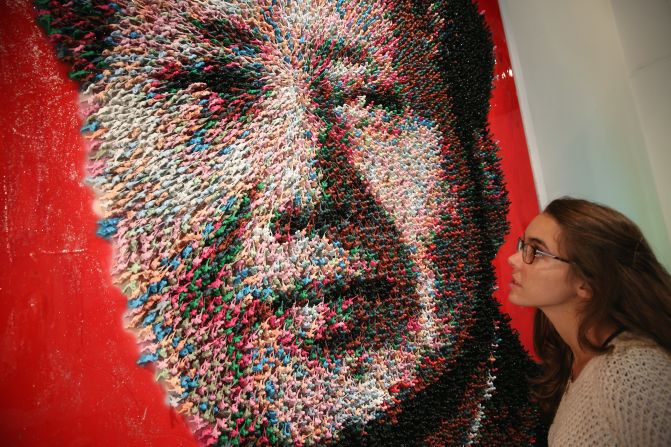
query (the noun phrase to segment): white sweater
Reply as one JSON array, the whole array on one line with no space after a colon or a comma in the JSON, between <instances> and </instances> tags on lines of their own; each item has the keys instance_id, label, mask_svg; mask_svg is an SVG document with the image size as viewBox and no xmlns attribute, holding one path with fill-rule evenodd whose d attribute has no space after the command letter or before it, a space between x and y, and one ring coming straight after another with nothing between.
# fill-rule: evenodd
<instances>
[{"instance_id":1,"label":"white sweater","mask_svg":"<svg viewBox=\"0 0 671 447\"><path fill-rule=\"evenodd\" d=\"M597 356L590 360L574 383L569 383L560 403L548 436L549 447L580 446L624 446L671 447L671 355L651 341L635 337L625 332L612 340L613 352Z\"/></svg>"}]
</instances>

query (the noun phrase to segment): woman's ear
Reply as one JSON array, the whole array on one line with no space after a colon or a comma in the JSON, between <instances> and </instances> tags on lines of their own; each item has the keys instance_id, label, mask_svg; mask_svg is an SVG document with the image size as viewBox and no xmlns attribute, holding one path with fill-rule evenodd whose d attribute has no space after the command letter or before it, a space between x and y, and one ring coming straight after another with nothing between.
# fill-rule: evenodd
<instances>
[{"instance_id":1,"label":"woman's ear","mask_svg":"<svg viewBox=\"0 0 671 447\"><path fill-rule=\"evenodd\" d=\"M587 283L587 282L582 279L578 279L576 286L576 293L579 298L583 300L587 300L591 299L593 295L591 287Z\"/></svg>"}]
</instances>

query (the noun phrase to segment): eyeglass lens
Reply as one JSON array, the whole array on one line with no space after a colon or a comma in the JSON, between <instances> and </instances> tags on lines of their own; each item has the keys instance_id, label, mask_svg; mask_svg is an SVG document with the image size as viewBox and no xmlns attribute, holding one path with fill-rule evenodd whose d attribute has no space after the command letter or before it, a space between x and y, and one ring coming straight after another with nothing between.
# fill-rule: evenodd
<instances>
[{"instance_id":1,"label":"eyeglass lens","mask_svg":"<svg viewBox=\"0 0 671 447\"><path fill-rule=\"evenodd\" d=\"M521 250L522 254L523 261L528 264L533 263L535 256L535 250L532 246L525 243L523 239L519 238L518 241L518 251Z\"/></svg>"}]
</instances>

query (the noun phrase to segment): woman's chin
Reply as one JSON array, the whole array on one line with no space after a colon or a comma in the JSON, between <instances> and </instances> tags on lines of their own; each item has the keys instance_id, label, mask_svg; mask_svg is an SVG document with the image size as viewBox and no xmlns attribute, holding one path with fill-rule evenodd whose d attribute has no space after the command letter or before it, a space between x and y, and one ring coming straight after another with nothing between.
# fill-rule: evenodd
<instances>
[{"instance_id":1,"label":"woman's chin","mask_svg":"<svg viewBox=\"0 0 671 447\"><path fill-rule=\"evenodd\" d=\"M513 304L516 305L525 307L529 307L529 304L525 303L521 298L515 289L519 288L519 286L515 286L511 285L511 290L508 296L508 301Z\"/></svg>"}]
</instances>

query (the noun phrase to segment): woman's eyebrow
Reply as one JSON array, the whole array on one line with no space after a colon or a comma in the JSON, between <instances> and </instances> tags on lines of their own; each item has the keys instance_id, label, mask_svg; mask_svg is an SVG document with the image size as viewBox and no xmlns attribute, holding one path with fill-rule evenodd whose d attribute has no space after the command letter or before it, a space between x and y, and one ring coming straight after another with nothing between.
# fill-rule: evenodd
<instances>
[{"instance_id":1,"label":"woman's eyebrow","mask_svg":"<svg viewBox=\"0 0 671 447\"><path fill-rule=\"evenodd\" d=\"M530 237L527 239L527 243L532 243L539 246L539 247L547 250L549 248L548 247L544 241L538 238L532 237Z\"/></svg>"}]
</instances>

